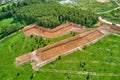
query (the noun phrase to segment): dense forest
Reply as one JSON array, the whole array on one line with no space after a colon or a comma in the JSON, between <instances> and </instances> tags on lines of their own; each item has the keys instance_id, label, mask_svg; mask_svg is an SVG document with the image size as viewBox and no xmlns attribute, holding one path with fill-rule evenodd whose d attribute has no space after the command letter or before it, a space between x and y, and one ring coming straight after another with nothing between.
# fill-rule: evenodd
<instances>
[{"instance_id":1,"label":"dense forest","mask_svg":"<svg viewBox=\"0 0 120 80\"><path fill-rule=\"evenodd\" d=\"M79 24L84 25L90 27L94 24L96 23L97 19L97 15L93 12L86 10L80 10L73 8L65 7L58 4L51 3L47 4L49 3L44 4L40 3L42 4L33 4L29 6L21 8L18 12L17 10L16 13L14 15L14 19L17 21L26 21L24 22L28 24L35 23L36 23L43 26L47 26L51 28L55 28L53 27L56 26L68 21L69 21Z\"/></svg>"},{"instance_id":2,"label":"dense forest","mask_svg":"<svg viewBox=\"0 0 120 80\"><path fill-rule=\"evenodd\" d=\"M14 14L16 14L14 13L20 9L20 8L31 5L32 4L41 3L45 3L47 1L45 0L23 0L22 2L12 3L11 4L4 7L2 7L2 9L0 11L0 20L14 16L12 15Z\"/></svg>"},{"instance_id":3,"label":"dense forest","mask_svg":"<svg viewBox=\"0 0 120 80\"><path fill-rule=\"evenodd\" d=\"M20 23L26 25L32 24L35 23L41 26L44 26L49 28L53 28L57 26L66 22L72 22L83 25L88 27L92 27L97 21L97 14L91 10L84 10L73 8L67 7L62 5L57 2L58 0L40 0L23 0L22 2L12 3L11 4L1 8L0 11L0 21L9 18L14 18L13 22L11 23L15 23L17 24L6 26L1 26L0 33L0 38L2 38L6 36L23 28L24 27L18 24Z\"/></svg>"},{"instance_id":4,"label":"dense forest","mask_svg":"<svg viewBox=\"0 0 120 80\"><path fill-rule=\"evenodd\" d=\"M15 3L11 4L13 5L8 5L8 6L4 8L4 6L0 12L0 20L11 17L14 17L15 21L19 21L24 22L27 24L29 24L36 23L40 25L45 26L52 28L55 26L59 25L67 21L71 21L75 23L76 23L90 27L94 24L96 23L97 19L97 15L93 12L86 10L80 10L73 8L69 8L56 3L54 1L50 0L49 2L46 0L40 0L42 1L36 0L24 0L26 1Z\"/></svg>"},{"instance_id":5,"label":"dense forest","mask_svg":"<svg viewBox=\"0 0 120 80\"><path fill-rule=\"evenodd\" d=\"M45 2L45 0L41 1L43 0L39 1L41 0L23 0L25 1L15 3L5 4L5 7L2 7L0 6L1 7L0 12L0 20L1 22L8 18L8 19L13 18L13 16L15 13L17 11L21 8L27 6L32 5L30 4L41 3ZM18 20L16 23L14 19L9 25L7 25L5 24L7 23L3 23L6 25L1 25L0 26L0 39L9 35L12 33L13 33L21 29L26 25L27 25L27 24L19 22Z\"/></svg>"}]
</instances>

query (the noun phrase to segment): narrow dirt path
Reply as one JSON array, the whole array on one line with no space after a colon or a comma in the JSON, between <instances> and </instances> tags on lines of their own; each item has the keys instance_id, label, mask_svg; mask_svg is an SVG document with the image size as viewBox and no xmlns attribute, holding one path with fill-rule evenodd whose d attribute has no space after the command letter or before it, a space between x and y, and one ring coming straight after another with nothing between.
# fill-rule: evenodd
<instances>
[{"instance_id":1,"label":"narrow dirt path","mask_svg":"<svg viewBox=\"0 0 120 80\"><path fill-rule=\"evenodd\" d=\"M113 0L116 4L120 7L120 5L117 1Z\"/></svg>"},{"instance_id":2,"label":"narrow dirt path","mask_svg":"<svg viewBox=\"0 0 120 80\"><path fill-rule=\"evenodd\" d=\"M108 10L109 11L99 12L96 14L102 14L111 12L111 11L119 9L120 7L116 7L116 8Z\"/></svg>"},{"instance_id":3,"label":"narrow dirt path","mask_svg":"<svg viewBox=\"0 0 120 80\"><path fill-rule=\"evenodd\" d=\"M56 62L59 63L63 63L67 64L74 63L80 63L82 61L76 60L66 60L63 62ZM111 62L103 62L103 64L115 66L120 66L120 64L118 64L113 62L109 63ZM95 60L91 60L87 61L85 60L81 60L84 61L89 62L95 64L100 64L102 62Z\"/></svg>"},{"instance_id":4,"label":"narrow dirt path","mask_svg":"<svg viewBox=\"0 0 120 80\"><path fill-rule=\"evenodd\" d=\"M115 5L118 5L118 7L111 9L107 11L102 12L98 12L97 14L101 14L108 13L114 10L116 10L120 8L120 4L116 1L115 0L113 1L117 4Z\"/></svg>"},{"instance_id":5,"label":"narrow dirt path","mask_svg":"<svg viewBox=\"0 0 120 80\"><path fill-rule=\"evenodd\" d=\"M93 72L83 71L79 71L69 70L65 70L51 69L40 69L41 72L47 72L60 73L65 73L76 74L85 75L89 75L87 74L94 76L120 76L120 73L115 74L113 73L101 73Z\"/></svg>"},{"instance_id":6,"label":"narrow dirt path","mask_svg":"<svg viewBox=\"0 0 120 80\"><path fill-rule=\"evenodd\" d=\"M10 37L14 35L19 32L20 32L20 30L18 31L13 33L1 39L0 40L1 41L5 40L5 39Z\"/></svg>"}]
</instances>

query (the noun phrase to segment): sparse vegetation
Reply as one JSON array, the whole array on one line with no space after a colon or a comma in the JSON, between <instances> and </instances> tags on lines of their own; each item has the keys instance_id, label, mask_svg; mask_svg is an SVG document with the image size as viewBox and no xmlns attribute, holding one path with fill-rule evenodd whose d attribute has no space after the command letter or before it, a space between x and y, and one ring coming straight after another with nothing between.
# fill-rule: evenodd
<instances>
[{"instance_id":1,"label":"sparse vegetation","mask_svg":"<svg viewBox=\"0 0 120 80\"><path fill-rule=\"evenodd\" d=\"M114 10L108 13L104 14L102 14L103 17L110 21L115 23L120 24L120 9L116 9L118 10Z\"/></svg>"},{"instance_id":2,"label":"sparse vegetation","mask_svg":"<svg viewBox=\"0 0 120 80\"><path fill-rule=\"evenodd\" d=\"M81 10L81 9L84 10L88 10L86 9L91 10L97 12L95 13L107 11L115 8L118 7L115 2L116 1L111 0L110 2L106 3L100 3L95 0L73 0L76 1L78 4L73 7L75 7ZM66 5L65 4L65 6L66 6Z\"/></svg>"}]
</instances>

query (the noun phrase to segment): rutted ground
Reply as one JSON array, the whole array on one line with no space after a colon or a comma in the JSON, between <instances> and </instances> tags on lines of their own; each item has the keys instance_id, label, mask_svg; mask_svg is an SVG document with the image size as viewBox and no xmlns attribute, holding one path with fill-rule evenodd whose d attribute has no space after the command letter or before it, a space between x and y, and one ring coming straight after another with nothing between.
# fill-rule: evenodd
<instances>
[{"instance_id":1,"label":"rutted ground","mask_svg":"<svg viewBox=\"0 0 120 80\"><path fill-rule=\"evenodd\" d=\"M43 69L39 71L43 72L47 72L60 73L64 73L75 74L80 75L78 74L83 75L89 75L87 74L94 76L106 76L104 75L111 76L120 76L120 73L116 74L112 73L100 73L92 72L84 71L80 71L68 70L70 71L66 70L62 70L52 69Z\"/></svg>"}]
</instances>

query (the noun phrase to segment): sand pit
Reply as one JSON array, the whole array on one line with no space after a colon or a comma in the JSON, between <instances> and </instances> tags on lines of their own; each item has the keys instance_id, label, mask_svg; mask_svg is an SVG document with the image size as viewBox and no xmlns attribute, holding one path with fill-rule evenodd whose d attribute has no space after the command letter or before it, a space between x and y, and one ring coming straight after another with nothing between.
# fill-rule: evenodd
<instances>
[{"instance_id":1,"label":"sand pit","mask_svg":"<svg viewBox=\"0 0 120 80\"><path fill-rule=\"evenodd\" d=\"M97 0L97 2L106 3L106 2L110 2L110 0Z\"/></svg>"},{"instance_id":2,"label":"sand pit","mask_svg":"<svg viewBox=\"0 0 120 80\"><path fill-rule=\"evenodd\" d=\"M81 26L73 23L72 22L68 22L70 23L63 24L59 26L55 27L57 28L52 29L41 27L35 24L33 25L31 25L23 29L24 34L27 36L31 36L32 35L36 36L40 36L44 38L56 38L67 34L71 32L80 33L85 31L86 27L85 26Z\"/></svg>"}]
</instances>

